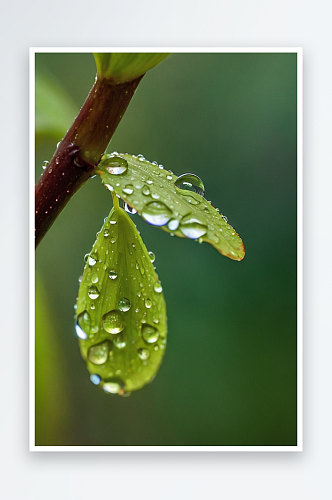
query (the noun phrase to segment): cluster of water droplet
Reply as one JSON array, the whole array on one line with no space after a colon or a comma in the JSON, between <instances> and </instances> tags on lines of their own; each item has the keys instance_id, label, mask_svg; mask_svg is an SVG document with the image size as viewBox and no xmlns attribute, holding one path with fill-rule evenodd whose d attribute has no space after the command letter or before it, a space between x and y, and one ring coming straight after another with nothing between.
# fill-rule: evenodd
<instances>
[{"instance_id":1,"label":"cluster of water droplet","mask_svg":"<svg viewBox=\"0 0 332 500\"><path fill-rule=\"evenodd\" d=\"M204 198L205 189L202 180L196 175L192 173L186 173L177 177L170 171L165 170L163 166L155 162L148 162L143 155L133 156L127 154L121 155L115 152L106 159L106 163L102 163L107 172L114 180L107 177L106 185L110 190L114 191L125 200L125 209L132 214L138 211L145 221L170 232L171 234L201 241L205 240L211 243L222 253L234 259L242 259L244 254L242 241L231 226L227 223L227 219Z\"/></svg>"},{"instance_id":2,"label":"cluster of water droplet","mask_svg":"<svg viewBox=\"0 0 332 500\"><path fill-rule=\"evenodd\" d=\"M124 271L118 267L118 256L114 254L121 231L117 231L118 219L106 218L102 231L97 234L98 250L95 249L85 257L86 265L81 286L85 285L86 295L81 301L78 310L85 308L76 316L76 334L79 339L82 355L87 361L92 383L102 386L105 392L126 395L132 390L136 389L134 380L136 375L143 380L145 371L158 369L166 342L164 325L160 331L159 318L160 307L164 307L164 298L159 299L162 289L160 282L156 281L153 266L155 258L153 252L137 253L140 244L137 233L132 241L127 241L127 268L130 261L131 274L124 277Z\"/></svg>"}]
</instances>

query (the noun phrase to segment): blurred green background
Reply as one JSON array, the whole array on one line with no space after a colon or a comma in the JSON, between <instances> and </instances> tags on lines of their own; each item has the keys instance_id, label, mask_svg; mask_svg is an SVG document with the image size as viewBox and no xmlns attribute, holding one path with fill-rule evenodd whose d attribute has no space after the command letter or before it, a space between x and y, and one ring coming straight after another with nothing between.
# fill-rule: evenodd
<instances>
[{"instance_id":1,"label":"blurred green background","mask_svg":"<svg viewBox=\"0 0 332 500\"><path fill-rule=\"evenodd\" d=\"M103 187L98 177L92 179L73 197L36 251L36 445L209 446L249 446L296 445L297 350L296 293L297 211L296 188L296 53L188 54L174 54L145 75L108 149L144 155L150 161L155 160L177 173L193 172L202 178L206 189L205 196L225 215L244 241L246 256L241 263L222 257L212 246L173 237L133 216L148 249L155 253L157 271L163 286L168 311L168 344L163 363L153 383L127 398L108 395L91 383L74 334L74 309L78 288L78 279L83 271L85 254L91 250L95 237L112 206L111 194ZM51 158L58 143L80 109L95 79L95 64L92 54L38 53L36 60L36 180L42 174L42 162Z\"/></svg>"}]
</instances>

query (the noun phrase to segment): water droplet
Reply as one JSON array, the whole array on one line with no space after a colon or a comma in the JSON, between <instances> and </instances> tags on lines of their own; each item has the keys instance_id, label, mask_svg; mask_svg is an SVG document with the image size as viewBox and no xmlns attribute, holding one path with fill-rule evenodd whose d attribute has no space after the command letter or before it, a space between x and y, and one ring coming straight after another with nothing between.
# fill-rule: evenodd
<instances>
[{"instance_id":1,"label":"water droplet","mask_svg":"<svg viewBox=\"0 0 332 500\"><path fill-rule=\"evenodd\" d=\"M158 226L162 226L166 224L171 219L172 212L164 203L155 201L149 203L143 208L142 215L145 221L153 225Z\"/></svg>"},{"instance_id":2,"label":"water droplet","mask_svg":"<svg viewBox=\"0 0 332 500\"><path fill-rule=\"evenodd\" d=\"M179 189L183 190L187 190L195 192L203 197L205 189L202 181L199 177L194 174L190 173L186 173L181 175L176 179L175 184Z\"/></svg>"},{"instance_id":3,"label":"water droplet","mask_svg":"<svg viewBox=\"0 0 332 500\"><path fill-rule=\"evenodd\" d=\"M151 300L148 298L146 298L145 301L145 307L149 309L151 308L152 304Z\"/></svg>"},{"instance_id":4,"label":"water droplet","mask_svg":"<svg viewBox=\"0 0 332 500\"><path fill-rule=\"evenodd\" d=\"M163 289L162 288L161 284L159 282L155 284L154 289L156 293L161 293Z\"/></svg>"},{"instance_id":5,"label":"water droplet","mask_svg":"<svg viewBox=\"0 0 332 500\"><path fill-rule=\"evenodd\" d=\"M106 340L89 348L87 356L90 362L97 365L101 365L105 363L107 361L109 353L110 348L110 344L108 340Z\"/></svg>"},{"instance_id":6,"label":"water droplet","mask_svg":"<svg viewBox=\"0 0 332 500\"><path fill-rule=\"evenodd\" d=\"M105 228L104 230L104 234L103 232L105 238L107 238L109 235L109 229Z\"/></svg>"},{"instance_id":7,"label":"water droplet","mask_svg":"<svg viewBox=\"0 0 332 500\"><path fill-rule=\"evenodd\" d=\"M124 207L125 211L130 214L132 214L132 215L137 213L137 210L133 207L132 207L126 202L125 201Z\"/></svg>"},{"instance_id":8,"label":"water droplet","mask_svg":"<svg viewBox=\"0 0 332 500\"><path fill-rule=\"evenodd\" d=\"M95 385L99 385L100 381L101 381L101 377L99 375L95 374L91 374L90 377L91 382Z\"/></svg>"},{"instance_id":9,"label":"water droplet","mask_svg":"<svg viewBox=\"0 0 332 500\"><path fill-rule=\"evenodd\" d=\"M175 231L178 227L179 225L179 221L175 219L171 219L168 223L168 225L167 225L169 230L171 231Z\"/></svg>"},{"instance_id":10,"label":"water droplet","mask_svg":"<svg viewBox=\"0 0 332 500\"><path fill-rule=\"evenodd\" d=\"M120 333L124 328L124 324L123 317L121 312L117 310L112 310L104 315L102 319L103 328L109 333L114 334Z\"/></svg>"},{"instance_id":11,"label":"water droplet","mask_svg":"<svg viewBox=\"0 0 332 500\"><path fill-rule=\"evenodd\" d=\"M77 317L75 326L76 334L80 339L85 340L87 339L88 335L88 333L90 333L91 322L91 318L88 312L86 310L81 313Z\"/></svg>"},{"instance_id":12,"label":"water droplet","mask_svg":"<svg viewBox=\"0 0 332 500\"><path fill-rule=\"evenodd\" d=\"M81 276L78 278L78 282L81 283L83 276Z\"/></svg>"},{"instance_id":13,"label":"water droplet","mask_svg":"<svg viewBox=\"0 0 332 500\"><path fill-rule=\"evenodd\" d=\"M150 194L150 190L148 186L144 185L142 189L142 191L143 195L148 196Z\"/></svg>"},{"instance_id":14,"label":"water droplet","mask_svg":"<svg viewBox=\"0 0 332 500\"><path fill-rule=\"evenodd\" d=\"M113 344L119 349L123 349L126 345L126 341L124 337L123 333L121 333L115 337L113 341Z\"/></svg>"},{"instance_id":15,"label":"water droplet","mask_svg":"<svg viewBox=\"0 0 332 500\"><path fill-rule=\"evenodd\" d=\"M124 394L125 386L124 382L120 379L118 378L112 378L105 380L105 381L103 385L103 389L106 393L122 395Z\"/></svg>"},{"instance_id":16,"label":"water droplet","mask_svg":"<svg viewBox=\"0 0 332 500\"><path fill-rule=\"evenodd\" d=\"M118 303L119 310L123 312L127 312L130 309L131 305L130 300L124 297L123 298L119 300L119 305Z\"/></svg>"},{"instance_id":17,"label":"water droplet","mask_svg":"<svg viewBox=\"0 0 332 500\"><path fill-rule=\"evenodd\" d=\"M45 161L47 160L44 161L42 166L43 170L45 170L49 164L49 161Z\"/></svg>"},{"instance_id":18,"label":"water droplet","mask_svg":"<svg viewBox=\"0 0 332 500\"><path fill-rule=\"evenodd\" d=\"M110 174L115 175L120 175L126 172L128 168L128 164L126 160L125 159L118 156L112 156L102 161L102 164Z\"/></svg>"},{"instance_id":19,"label":"water droplet","mask_svg":"<svg viewBox=\"0 0 332 500\"><path fill-rule=\"evenodd\" d=\"M116 241L116 238L115 237L111 237L110 240L110 241L113 245Z\"/></svg>"},{"instance_id":20,"label":"water droplet","mask_svg":"<svg viewBox=\"0 0 332 500\"><path fill-rule=\"evenodd\" d=\"M182 194L184 195L182 195L187 202L193 205L199 205L200 203L200 201L195 199L194 197L185 193Z\"/></svg>"},{"instance_id":21,"label":"water droplet","mask_svg":"<svg viewBox=\"0 0 332 500\"><path fill-rule=\"evenodd\" d=\"M151 251L148 252L151 262L154 263L155 261L155 254Z\"/></svg>"},{"instance_id":22,"label":"water droplet","mask_svg":"<svg viewBox=\"0 0 332 500\"><path fill-rule=\"evenodd\" d=\"M172 180L172 176L171 175L167 175L166 178L168 180Z\"/></svg>"},{"instance_id":23,"label":"water droplet","mask_svg":"<svg viewBox=\"0 0 332 500\"><path fill-rule=\"evenodd\" d=\"M90 299L94 300L98 298L100 293L97 287L93 285L89 287L88 291L88 295Z\"/></svg>"},{"instance_id":24,"label":"water droplet","mask_svg":"<svg viewBox=\"0 0 332 500\"><path fill-rule=\"evenodd\" d=\"M158 332L157 328L154 327L146 323L145 323L143 324L142 325L142 336L145 342L149 344L154 343L158 340L159 336L159 332Z\"/></svg>"},{"instance_id":25,"label":"water droplet","mask_svg":"<svg viewBox=\"0 0 332 500\"><path fill-rule=\"evenodd\" d=\"M152 185L153 183L153 181L150 177L147 181L147 184Z\"/></svg>"},{"instance_id":26,"label":"water droplet","mask_svg":"<svg viewBox=\"0 0 332 500\"><path fill-rule=\"evenodd\" d=\"M140 161L145 161L146 160L144 156L142 154L138 154L137 157Z\"/></svg>"},{"instance_id":27,"label":"water droplet","mask_svg":"<svg viewBox=\"0 0 332 500\"><path fill-rule=\"evenodd\" d=\"M206 234L208 227L207 229L206 221L198 215L194 215L190 214L182 218L181 222L180 227L181 232L187 237L192 239L196 239Z\"/></svg>"},{"instance_id":28,"label":"water droplet","mask_svg":"<svg viewBox=\"0 0 332 500\"><path fill-rule=\"evenodd\" d=\"M117 277L117 273L116 271L112 269L113 270L109 270L108 275L109 278L113 280L115 280Z\"/></svg>"},{"instance_id":29,"label":"water droplet","mask_svg":"<svg viewBox=\"0 0 332 500\"><path fill-rule=\"evenodd\" d=\"M138 351L138 355L141 360L147 360L149 358L150 354L148 349L139 347L137 351Z\"/></svg>"},{"instance_id":30,"label":"water droplet","mask_svg":"<svg viewBox=\"0 0 332 500\"><path fill-rule=\"evenodd\" d=\"M124 193L129 195L133 193L134 189L132 184L127 184L122 190Z\"/></svg>"},{"instance_id":31,"label":"water droplet","mask_svg":"<svg viewBox=\"0 0 332 500\"><path fill-rule=\"evenodd\" d=\"M154 193L151 195L153 199L159 199L160 197L158 193Z\"/></svg>"},{"instance_id":32,"label":"water droplet","mask_svg":"<svg viewBox=\"0 0 332 500\"><path fill-rule=\"evenodd\" d=\"M88 263L90 266L94 266L96 263L98 259L97 252L96 252L93 254L88 255Z\"/></svg>"},{"instance_id":33,"label":"water droplet","mask_svg":"<svg viewBox=\"0 0 332 500\"><path fill-rule=\"evenodd\" d=\"M94 282L94 284L98 282L99 278L98 279L98 274L96 273L92 276L91 280L93 284Z\"/></svg>"}]
</instances>

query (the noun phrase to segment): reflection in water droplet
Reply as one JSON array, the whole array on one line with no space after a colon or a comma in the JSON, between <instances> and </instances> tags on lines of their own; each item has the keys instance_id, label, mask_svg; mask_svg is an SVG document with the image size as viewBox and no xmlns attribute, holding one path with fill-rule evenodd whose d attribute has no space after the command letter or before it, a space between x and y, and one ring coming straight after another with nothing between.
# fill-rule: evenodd
<instances>
[{"instance_id":1,"label":"reflection in water droplet","mask_svg":"<svg viewBox=\"0 0 332 500\"><path fill-rule=\"evenodd\" d=\"M119 378L112 378L105 380L105 381L103 385L103 389L106 393L122 395L124 394L125 385L123 381Z\"/></svg>"},{"instance_id":2,"label":"reflection in water droplet","mask_svg":"<svg viewBox=\"0 0 332 500\"><path fill-rule=\"evenodd\" d=\"M106 167L106 169L110 174L115 175L119 175L123 174L127 171L128 167L128 163L125 159L118 156L113 156L106 159L102 160L102 166Z\"/></svg>"},{"instance_id":3,"label":"reflection in water droplet","mask_svg":"<svg viewBox=\"0 0 332 500\"><path fill-rule=\"evenodd\" d=\"M141 360L145 360L149 358L150 354L148 349L139 347L137 351L138 351L138 355Z\"/></svg>"},{"instance_id":4,"label":"reflection in water droplet","mask_svg":"<svg viewBox=\"0 0 332 500\"><path fill-rule=\"evenodd\" d=\"M161 284L160 283L156 283L154 287L154 289L157 293L161 293L163 289L162 288Z\"/></svg>"},{"instance_id":5,"label":"reflection in water droplet","mask_svg":"<svg viewBox=\"0 0 332 500\"><path fill-rule=\"evenodd\" d=\"M109 333L114 334L116 334L120 332L124 329L124 324L123 317L121 312L117 310L112 310L104 315L102 319L103 328Z\"/></svg>"},{"instance_id":6,"label":"reflection in water droplet","mask_svg":"<svg viewBox=\"0 0 332 500\"><path fill-rule=\"evenodd\" d=\"M137 210L133 207L132 207L126 202L125 201L124 207L125 211L130 214L132 214L132 215L137 213Z\"/></svg>"},{"instance_id":7,"label":"reflection in water droplet","mask_svg":"<svg viewBox=\"0 0 332 500\"><path fill-rule=\"evenodd\" d=\"M86 310L81 313L77 317L75 326L76 334L80 339L85 340L87 339L89 332L90 334L91 322L91 318L88 312Z\"/></svg>"},{"instance_id":8,"label":"reflection in water droplet","mask_svg":"<svg viewBox=\"0 0 332 500\"><path fill-rule=\"evenodd\" d=\"M130 309L131 305L130 300L126 298L125 297L121 299L120 298L118 306L120 311L125 312L126 312Z\"/></svg>"},{"instance_id":9,"label":"reflection in water droplet","mask_svg":"<svg viewBox=\"0 0 332 500\"><path fill-rule=\"evenodd\" d=\"M204 192L205 190L204 185L202 181L199 177L194 174L190 173L186 173L181 175L176 179L175 184L179 189L184 190L189 190L197 193L202 196L204 196Z\"/></svg>"},{"instance_id":10,"label":"reflection in water droplet","mask_svg":"<svg viewBox=\"0 0 332 500\"><path fill-rule=\"evenodd\" d=\"M91 382L95 385L99 385L100 381L101 381L101 377L99 375L95 374L91 374L90 377Z\"/></svg>"},{"instance_id":11,"label":"reflection in water droplet","mask_svg":"<svg viewBox=\"0 0 332 500\"><path fill-rule=\"evenodd\" d=\"M159 334L158 329L146 323L145 323L143 324L142 325L142 336L145 342L149 343L150 344L155 342L158 340Z\"/></svg>"},{"instance_id":12,"label":"reflection in water droplet","mask_svg":"<svg viewBox=\"0 0 332 500\"><path fill-rule=\"evenodd\" d=\"M192 239L196 239L206 234L208 228L204 219L201 219L199 215L194 215L190 214L182 218L181 222L180 227L181 232L187 237Z\"/></svg>"},{"instance_id":13,"label":"reflection in water droplet","mask_svg":"<svg viewBox=\"0 0 332 500\"><path fill-rule=\"evenodd\" d=\"M175 219L171 219L168 224L167 226L170 231L174 231L178 228L179 224L179 221Z\"/></svg>"},{"instance_id":14,"label":"reflection in water droplet","mask_svg":"<svg viewBox=\"0 0 332 500\"><path fill-rule=\"evenodd\" d=\"M155 261L155 256L153 252L151 251L148 252L151 262L154 263Z\"/></svg>"},{"instance_id":15,"label":"reflection in water droplet","mask_svg":"<svg viewBox=\"0 0 332 500\"><path fill-rule=\"evenodd\" d=\"M152 185L153 183L153 181L150 177L147 181L147 184Z\"/></svg>"},{"instance_id":16,"label":"reflection in water droplet","mask_svg":"<svg viewBox=\"0 0 332 500\"><path fill-rule=\"evenodd\" d=\"M108 275L109 278L113 280L117 278L117 272L114 270L109 270Z\"/></svg>"},{"instance_id":17,"label":"reflection in water droplet","mask_svg":"<svg viewBox=\"0 0 332 500\"><path fill-rule=\"evenodd\" d=\"M166 175L166 179L168 180L172 180L172 176L170 175Z\"/></svg>"},{"instance_id":18,"label":"reflection in water droplet","mask_svg":"<svg viewBox=\"0 0 332 500\"><path fill-rule=\"evenodd\" d=\"M109 229L105 228L104 231L104 236L106 239L109 235Z\"/></svg>"},{"instance_id":19,"label":"reflection in water droplet","mask_svg":"<svg viewBox=\"0 0 332 500\"><path fill-rule=\"evenodd\" d=\"M171 219L172 212L164 203L155 201L149 203L143 208L142 215L145 221L153 225L158 226L162 226L166 224Z\"/></svg>"},{"instance_id":20,"label":"reflection in water droplet","mask_svg":"<svg viewBox=\"0 0 332 500\"><path fill-rule=\"evenodd\" d=\"M122 190L124 193L129 195L133 193L134 189L132 184L127 184L127 186L126 184Z\"/></svg>"},{"instance_id":21,"label":"reflection in water droplet","mask_svg":"<svg viewBox=\"0 0 332 500\"><path fill-rule=\"evenodd\" d=\"M97 287L93 285L94 286L90 286L88 290L88 295L90 299L94 300L98 298L100 293Z\"/></svg>"},{"instance_id":22,"label":"reflection in water droplet","mask_svg":"<svg viewBox=\"0 0 332 500\"><path fill-rule=\"evenodd\" d=\"M109 352L110 346L110 344L108 340L107 340L95 345L94 345L89 348L88 353L87 355L90 362L97 365L101 365L105 363L107 360Z\"/></svg>"}]
</instances>

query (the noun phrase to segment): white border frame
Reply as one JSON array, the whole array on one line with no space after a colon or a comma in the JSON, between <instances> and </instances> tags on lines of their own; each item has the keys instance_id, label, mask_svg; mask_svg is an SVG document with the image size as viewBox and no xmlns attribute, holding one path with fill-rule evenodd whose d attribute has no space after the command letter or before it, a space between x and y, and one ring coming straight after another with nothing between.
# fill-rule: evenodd
<instances>
[{"instance_id":1,"label":"white border frame","mask_svg":"<svg viewBox=\"0 0 332 500\"><path fill-rule=\"evenodd\" d=\"M29 306L30 313L29 323L29 451L54 451L58 452L69 451L91 451L114 452L133 451L137 452L148 451L185 452L199 451L203 452L234 451L254 452L259 451L268 452L303 451L303 51L301 47L176 47L121 47L30 47L29 78L29 142L30 146L29 160L30 170L29 181L30 185L29 212ZM35 446L35 292L35 263L34 218L35 213L34 198L35 140L35 56L36 52L41 53L128 52L191 53L297 53L297 446L291 446Z\"/></svg>"}]
</instances>

